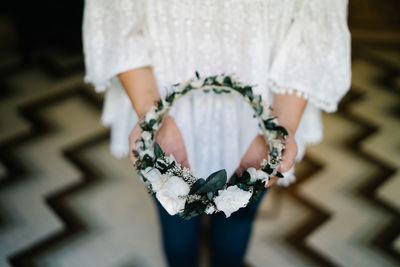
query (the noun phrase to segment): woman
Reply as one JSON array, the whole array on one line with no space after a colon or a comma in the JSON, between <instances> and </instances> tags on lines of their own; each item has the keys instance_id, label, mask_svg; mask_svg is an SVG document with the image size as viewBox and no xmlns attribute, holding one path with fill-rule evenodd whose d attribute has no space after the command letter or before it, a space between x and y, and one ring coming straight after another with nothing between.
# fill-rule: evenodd
<instances>
[{"instance_id":1,"label":"woman","mask_svg":"<svg viewBox=\"0 0 400 267\"><path fill-rule=\"evenodd\" d=\"M257 86L253 90L272 106L271 116L277 116L279 121L289 132L283 159L278 169L286 176L282 179L272 178L266 188L275 183L286 186L295 181L294 164L303 158L306 145L319 142L322 138L321 111L335 112L339 101L350 88L351 75L350 62L350 35L347 24L347 0L222 0L218 1L174 0L87 0L85 6L83 33L86 74L85 80L94 84L96 92L106 92L101 122L111 127L111 152L118 157L129 155L132 162L136 160L131 152L140 133L137 122L159 97L164 97L172 84L186 80L194 75L196 70L203 76L225 73L234 74L238 79ZM262 159L266 157L268 151L264 138L260 135L250 107L237 94L226 94L219 96L198 91L184 97L175 103L156 136L156 140L167 154L172 153L181 165L192 168L197 177L205 177L213 171L225 168L229 176L235 172L239 174L250 166L258 168ZM240 210L226 220L217 214L211 216L212 265L217 266L242 266L257 207L262 197L251 206ZM199 217L183 223L177 216L169 216L156 200L160 217L164 246L168 262L171 266L195 266L197 262L197 253Z\"/></svg>"}]
</instances>

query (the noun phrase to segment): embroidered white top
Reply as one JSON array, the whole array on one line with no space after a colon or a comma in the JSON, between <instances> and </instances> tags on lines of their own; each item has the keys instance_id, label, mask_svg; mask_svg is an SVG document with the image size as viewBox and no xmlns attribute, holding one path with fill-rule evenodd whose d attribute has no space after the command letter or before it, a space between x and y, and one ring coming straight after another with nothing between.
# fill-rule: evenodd
<instances>
[{"instance_id":1,"label":"embroidered white top","mask_svg":"<svg viewBox=\"0 0 400 267\"><path fill-rule=\"evenodd\" d=\"M162 98L171 89L170 85L194 77L195 69L203 76L223 73L232 74L238 79L256 86L253 90L271 104L275 93L295 93L300 97L308 98L308 102L295 135L299 151L295 162L302 160L306 145L320 142L323 134L322 130L321 111L335 112L339 102L349 89L351 81L350 34L347 23L347 0L129 0L86 0L83 24L83 40L86 71L85 81L93 84L97 92L106 92L101 122L111 127L111 152L119 158L129 153L128 136L138 118L116 75L127 70L149 65L153 67L159 91ZM212 172L224 168L229 175L233 173L253 138L258 132L257 122L252 116L253 112L248 104L237 94L220 95L196 91L185 96L176 103L170 111L182 133L186 147L190 164L196 176L205 177ZM294 166L278 181L278 185L287 185L295 181Z\"/></svg>"}]
</instances>

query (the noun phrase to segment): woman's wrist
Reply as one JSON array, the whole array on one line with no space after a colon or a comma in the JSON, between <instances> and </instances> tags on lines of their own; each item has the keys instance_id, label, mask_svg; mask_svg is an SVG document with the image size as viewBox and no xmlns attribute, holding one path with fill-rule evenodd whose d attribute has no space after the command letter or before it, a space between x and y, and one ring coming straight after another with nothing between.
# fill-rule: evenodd
<instances>
[{"instance_id":1,"label":"woman's wrist","mask_svg":"<svg viewBox=\"0 0 400 267\"><path fill-rule=\"evenodd\" d=\"M135 68L119 74L118 77L121 83L132 103L133 108L140 119L147 113L147 112L155 103L160 97L158 89L154 75L151 66L144 66L146 67Z\"/></svg>"},{"instance_id":2,"label":"woman's wrist","mask_svg":"<svg viewBox=\"0 0 400 267\"><path fill-rule=\"evenodd\" d=\"M280 125L281 125L287 129L293 134L295 134L297 130L298 126L307 103L307 99L303 98L302 96L298 96L295 94L275 94L272 107L271 116L276 116Z\"/></svg>"}]
</instances>

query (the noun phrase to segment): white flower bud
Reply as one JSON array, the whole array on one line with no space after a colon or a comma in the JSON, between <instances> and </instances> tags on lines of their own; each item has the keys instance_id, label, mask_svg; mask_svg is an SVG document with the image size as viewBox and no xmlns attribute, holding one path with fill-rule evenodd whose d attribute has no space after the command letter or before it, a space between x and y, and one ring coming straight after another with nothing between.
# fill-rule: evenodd
<instances>
[{"instance_id":1,"label":"white flower bud","mask_svg":"<svg viewBox=\"0 0 400 267\"><path fill-rule=\"evenodd\" d=\"M153 119L157 120L158 116L158 114L156 110L156 107L152 107L145 115L145 122L148 123Z\"/></svg>"},{"instance_id":2,"label":"white flower bud","mask_svg":"<svg viewBox=\"0 0 400 267\"><path fill-rule=\"evenodd\" d=\"M220 75L218 77L217 75L216 81L221 84L223 84L223 82L225 78L224 76Z\"/></svg>"},{"instance_id":3,"label":"white flower bud","mask_svg":"<svg viewBox=\"0 0 400 267\"><path fill-rule=\"evenodd\" d=\"M210 205L206 207L208 208L205 209L205 213L207 214L211 214L215 212L216 211L214 205Z\"/></svg>"}]
</instances>

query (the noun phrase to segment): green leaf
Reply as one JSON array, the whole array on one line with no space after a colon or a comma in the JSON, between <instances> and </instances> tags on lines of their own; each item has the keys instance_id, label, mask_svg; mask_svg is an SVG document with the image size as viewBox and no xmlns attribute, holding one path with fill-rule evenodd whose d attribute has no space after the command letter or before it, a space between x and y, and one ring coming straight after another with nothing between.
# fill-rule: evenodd
<instances>
[{"instance_id":1,"label":"green leaf","mask_svg":"<svg viewBox=\"0 0 400 267\"><path fill-rule=\"evenodd\" d=\"M268 119L263 121L264 123L265 128L270 130L274 130L274 129L276 125L273 121L275 117L270 117L272 118L268 118Z\"/></svg>"},{"instance_id":2,"label":"green leaf","mask_svg":"<svg viewBox=\"0 0 400 267\"><path fill-rule=\"evenodd\" d=\"M270 174L274 171L273 170L270 166L271 165L267 164L266 165L262 170L267 173Z\"/></svg>"},{"instance_id":3,"label":"green leaf","mask_svg":"<svg viewBox=\"0 0 400 267\"><path fill-rule=\"evenodd\" d=\"M170 103L172 103L172 102L174 99L175 95L175 91L171 93L166 97L166 99L165 100Z\"/></svg>"},{"instance_id":4,"label":"green leaf","mask_svg":"<svg viewBox=\"0 0 400 267\"><path fill-rule=\"evenodd\" d=\"M200 76L197 70L195 72L197 79L200 79Z\"/></svg>"},{"instance_id":5,"label":"green leaf","mask_svg":"<svg viewBox=\"0 0 400 267\"><path fill-rule=\"evenodd\" d=\"M253 100L253 96L254 98L253 94L252 89L250 86L246 86L245 88L244 86L244 95L246 96L251 100Z\"/></svg>"},{"instance_id":6,"label":"green leaf","mask_svg":"<svg viewBox=\"0 0 400 267\"><path fill-rule=\"evenodd\" d=\"M237 180L238 176L236 172L232 175L232 176L229 181L230 184L235 184Z\"/></svg>"},{"instance_id":7,"label":"green leaf","mask_svg":"<svg viewBox=\"0 0 400 267\"><path fill-rule=\"evenodd\" d=\"M230 77L228 76L226 76L223 81L223 83L229 85L227 86L232 86L232 81Z\"/></svg>"},{"instance_id":8,"label":"green leaf","mask_svg":"<svg viewBox=\"0 0 400 267\"><path fill-rule=\"evenodd\" d=\"M241 189L247 191L249 191L250 188L251 187L242 183L237 183L239 184L235 184Z\"/></svg>"},{"instance_id":9,"label":"green leaf","mask_svg":"<svg viewBox=\"0 0 400 267\"><path fill-rule=\"evenodd\" d=\"M288 135L288 133L286 129L284 127L280 126L276 126L275 125L274 130L278 131L281 135L286 136Z\"/></svg>"},{"instance_id":10,"label":"green leaf","mask_svg":"<svg viewBox=\"0 0 400 267\"><path fill-rule=\"evenodd\" d=\"M213 91L217 94L221 94L221 91L216 89L217 88L212 88Z\"/></svg>"},{"instance_id":11,"label":"green leaf","mask_svg":"<svg viewBox=\"0 0 400 267\"><path fill-rule=\"evenodd\" d=\"M212 192L208 192L207 194L207 198L210 200L212 200L212 199L214 195L214 193Z\"/></svg>"},{"instance_id":12,"label":"green leaf","mask_svg":"<svg viewBox=\"0 0 400 267\"><path fill-rule=\"evenodd\" d=\"M198 189L202 187L205 184L206 180L202 178L199 178L192 186L190 190L189 195L191 195L197 193Z\"/></svg>"},{"instance_id":13,"label":"green leaf","mask_svg":"<svg viewBox=\"0 0 400 267\"><path fill-rule=\"evenodd\" d=\"M196 193L200 194L203 193L214 192L220 189L226 184L227 178L227 174L225 169L223 169L213 173L207 178L205 183Z\"/></svg>"},{"instance_id":14,"label":"green leaf","mask_svg":"<svg viewBox=\"0 0 400 267\"><path fill-rule=\"evenodd\" d=\"M148 167L151 167L153 164L153 159L147 154L145 155L144 156L142 161L143 163L143 168L141 169L144 169Z\"/></svg>"},{"instance_id":15,"label":"green leaf","mask_svg":"<svg viewBox=\"0 0 400 267\"><path fill-rule=\"evenodd\" d=\"M249 182L251 177L249 173L246 171L245 170L239 178L238 177L238 182L243 183L247 183Z\"/></svg>"},{"instance_id":16,"label":"green leaf","mask_svg":"<svg viewBox=\"0 0 400 267\"><path fill-rule=\"evenodd\" d=\"M161 157L161 156L165 155L160 146L157 142L155 142L154 147L154 152L157 158Z\"/></svg>"}]
</instances>

